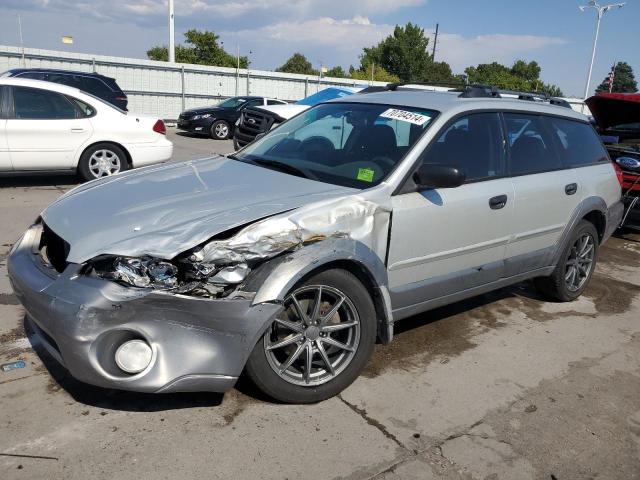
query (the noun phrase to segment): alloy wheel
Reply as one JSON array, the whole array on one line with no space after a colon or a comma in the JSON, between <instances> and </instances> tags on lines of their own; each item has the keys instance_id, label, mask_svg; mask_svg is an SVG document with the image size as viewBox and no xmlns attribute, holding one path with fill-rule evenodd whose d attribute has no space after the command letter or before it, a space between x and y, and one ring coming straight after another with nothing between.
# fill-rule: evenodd
<instances>
[{"instance_id":1,"label":"alloy wheel","mask_svg":"<svg viewBox=\"0 0 640 480\"><path fill-rule=\"evenodd\" d=\"M214 131L217 138L222 139L228 138L227 137L229 133L229 127L224 123L219 123L214 127Z\"/></svg>"},{"instance_id":2,"label":"alloy wheel","mask_svg":"<svg viewBox=\"0 0 640 480\"><path fill-rule=\"evenodd\" d=\"M346 295L337 289L326 285L312 285L299 288L285 298L283 312L274 322L268 335L264 336L263 346L269 364L276 374L289 383L304 386L316 386L328 382L339 375L352 361L357 351L360 339L360 320L354 305Z\"/></svg>"},{"instance_id":3,"label":"alloy wheel","mask_svg":"<svg viewBox=\"0 0 640 480\"><path fill-rule=\"evenodd\" d=\"M94 152L89 159L88 165L90 173L96 178L112 175L120 172L121 168L121 160L117 154L110 150L105 149L101 149Z\"/></svg>"},{"instance_id":4,"label":"alloy wheel","mask_svg":"<svg viewBox=\"0 0 640 480\"><path fill-rule=\"evenodd\" d=\"M595 255L595 241L592 235L588 233L584 233L576 240L570 251L565 267L565 283L568 289L573 292L577 291L582 288L589 277L592 269Z\"/></svg>"}]
</instances>

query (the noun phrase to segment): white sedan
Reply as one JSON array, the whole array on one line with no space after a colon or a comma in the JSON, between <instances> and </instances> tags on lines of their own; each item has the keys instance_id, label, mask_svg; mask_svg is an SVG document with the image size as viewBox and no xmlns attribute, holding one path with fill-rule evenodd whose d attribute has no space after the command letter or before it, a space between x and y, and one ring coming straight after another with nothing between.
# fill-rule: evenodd
<instances>
[{"instance_id":1,"label":"white sedan","mask_svg":"<svg viewBox=\"0 0 640 480\"><path fill-rule=\"evenodd\" d=\"M170 160L173 152L173 145L166 137L166 129L163 121L157 118L141 116L125 112L91 95L74 88L54 83L16 78L0 78L0 173L20 172L57 171L78 172L84 179L89 180L115 174L128 169Z\"/></svg>"}]
</instances>

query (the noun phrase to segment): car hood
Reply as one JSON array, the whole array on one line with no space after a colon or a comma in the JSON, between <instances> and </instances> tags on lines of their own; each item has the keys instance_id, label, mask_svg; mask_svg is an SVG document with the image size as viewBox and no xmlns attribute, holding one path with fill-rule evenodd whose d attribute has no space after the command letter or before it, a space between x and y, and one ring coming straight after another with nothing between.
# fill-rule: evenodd
<instances>
[{"instance_id":1,"label":"car hood","mask_svg":"<svg viewBox=\"0 0 640 480\"><path fill-rule=\"evenodd\" d=\"M187 116L191 116L199 114L210 113L214 113L218 112L229 111L230 109L223 108L217 107L199 107L193 109L187 110L183 112L182 111L182 115Z\"/></svg>"},{"instance_id":2,"label":"car hood","mask_svg":"<svg viewBox=\"0 0 640 480\"><path fill-rule=\"evenodd\" d=\"M79 186L61 197L42 213L42 219L48 227L69 244L68 262L81 263L101 254L132 256L148 255L160 258L169 259L229 229L314 202L357 191L302 178L218 156L208 159L167 164L134 170Z\"/></svg>"},{"instance_id":3,"label":"car hood","mask_svg":"<svg viewBox=\"0 0 640 480\"><path fill-rule=\"evenodd\" d=\"M591 112L599 127L604 130L616 125L640 122L640 94L603 93L590 97L585 101Z\"/></svg>"}]
</instances>

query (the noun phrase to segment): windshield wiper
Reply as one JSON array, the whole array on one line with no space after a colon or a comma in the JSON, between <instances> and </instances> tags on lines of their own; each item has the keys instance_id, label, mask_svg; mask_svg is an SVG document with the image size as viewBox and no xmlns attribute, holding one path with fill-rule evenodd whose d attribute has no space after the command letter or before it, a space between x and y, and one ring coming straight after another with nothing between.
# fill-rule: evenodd
<instances>
[{"instance_id":1,"label":"windshield wiper","mask_svg":"<svg viewBox=\"0 0 640 480\"><path fill-rule=\"evenodd\" d=\"M262 166L279 170L285 173L289 173L303 178L310 178L309 175L302 170L296 167L286 163L279 161L275 160L259 159L252 159L253 162Z\"/></svg>"}]
</instances>

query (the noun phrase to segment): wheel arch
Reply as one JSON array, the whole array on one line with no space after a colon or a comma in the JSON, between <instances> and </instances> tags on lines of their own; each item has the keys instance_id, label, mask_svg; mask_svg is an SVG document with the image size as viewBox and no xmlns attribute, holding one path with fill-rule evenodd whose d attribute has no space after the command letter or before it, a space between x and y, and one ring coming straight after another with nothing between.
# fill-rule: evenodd
<instances>
[{"instance_id":1,"label":"wheel arch","mask_svg":"<svg viewBox=\"0 0 640 480\"><path fill-rule=\"evenodd\" d=\"M267 262L257 269L254 276L244 287L251 291L257 291L252 303L282 302L289 291L302 281L323 271L337 268L349 271L360 281L371 294L371 298L376 312L378 336L383 343L391 342L393 334L393 321L386 269L381 259L368 247L360 242L345 238L325 240Z\"/></svg>"},{"instance_id":2,"label":"wheel arch","mask_svg":"<svg viewBox=\"0 0 640 480\"><path fill-rule=\"evenodd\" d=\"M80 154L77 159L76 166L76 170L78 170L81 160L87 151L91 148L101 144L106 144L113 145L121 149L125 153L126 157L127 165L129 169L133 167L132 158L130 153L127 148L120 143L110 140L101 140L95 141L83 148Z\"/></svg>"}]
</instances>

